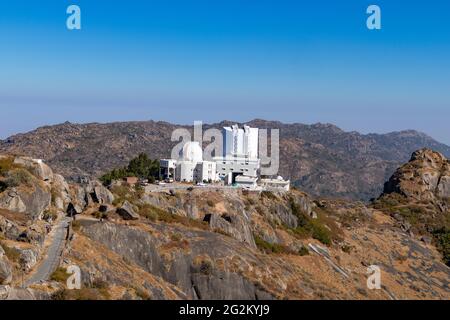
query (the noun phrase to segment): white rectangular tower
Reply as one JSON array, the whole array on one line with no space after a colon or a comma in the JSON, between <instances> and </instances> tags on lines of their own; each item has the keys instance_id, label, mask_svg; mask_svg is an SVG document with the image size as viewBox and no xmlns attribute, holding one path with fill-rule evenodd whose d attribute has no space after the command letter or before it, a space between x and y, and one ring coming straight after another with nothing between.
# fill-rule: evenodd
<instances>
[{"instance_id":1,"label":"white rectangular tower","mask_svg":"<svg viewBox=\"0 0 450 320\"><path fill-rule=\"evenodd\" d=\"M218 157L214 159L217 164L217 172L218 176L223 178L227 177L231 178L233 184L236 180L237 176L257 177L257 174L260 167L260 161L258 157L259 129L246 126L239 128L237 124L232 126L223 128L223 157Z\"/></svg>"},{"instance_id":2,"label":"white rectangular tower","mask_svg":"<svg viewBox=\"0 0 450 320\"><path fill-rule=\"evenodd\" d=\"M224 147L223 154L224 158L234 157L254 159L258 159L258 154L259 128L251 128L245 125L243 129L238 127L238 125L234 125L232 126L223 128Z\"/></svg>"}]
</instances>

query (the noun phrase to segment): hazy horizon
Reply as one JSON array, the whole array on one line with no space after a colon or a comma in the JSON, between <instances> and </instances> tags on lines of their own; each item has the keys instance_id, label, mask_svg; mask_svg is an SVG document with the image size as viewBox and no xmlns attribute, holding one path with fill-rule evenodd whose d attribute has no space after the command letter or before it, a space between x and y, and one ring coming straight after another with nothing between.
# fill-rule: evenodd
<instances>
[{"instance_id":1,"label":"hazy horizon","mask_svg":"<svg viewBox=\"0 0 450 320\"><path fill-rule=\"evenodd\" d=\"M212 124L219 123L223 121L233 121L241 123L249 122L256 119L268 121L278 121L284 124L293 124L298 123L308 125L312 125L320 123L323 124L329 124L334 125L343 130L347 132L355 131L361 134L367 135L368 134L387 134L397 132L407 131L411 130L426 134L438 142L445 144L450 146L449 144L434 137L426 132L412 128L406 128L392 131L380 132L365 132L342 127L335 123L323 121L313 122L291 121L284 121L277 119L255 118L249 119L222 119L214 121L203 121L204 124ZM30 132L37 129L41 127L49 126L53 126L63 124L66 122L69 122L73 124L89 124L93 123L106 124L116 122L146 122L144 121L166 122L177 125L193 125L193 121L200 121L200 119L194 119L191 123L170 121L163 119L128 119L126 120L96 121L72 121L68 120L50 123L41 124L34 127L17 132L11 132L5 135L0 134L0 140L4 140L8 138L17 134L21 134Z\"/></svg>"}]
</instances>

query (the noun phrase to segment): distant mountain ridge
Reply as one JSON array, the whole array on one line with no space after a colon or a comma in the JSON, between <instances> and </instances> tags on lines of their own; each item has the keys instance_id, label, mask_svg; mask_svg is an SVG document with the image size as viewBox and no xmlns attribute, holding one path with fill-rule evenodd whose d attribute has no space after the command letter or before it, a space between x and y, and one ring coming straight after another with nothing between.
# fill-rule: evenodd
<instances>
[{"instance_id":1,"label":"distant mountain ridge","mask_svg":"<svg viewBox=\"0 0 450 320\"><path fill-rule=\"evenodd\" d=\"M315 196L338 197L366 200L379 195L383 189L383 185L399 166L408 160L413 152L422 148L429 148L450 157L450 147L435 140L425 134L412 130L380 134L361 134L357 132L346 132L331 124L317 124L309 125L297 123L287 124L281 122L256 119L246 123L252 126L269 129L274 128L280 129L280 174L307 192ZM154 158L168 157L175 142L170 142L172 131L181 127L192 129L192 126L173 125L167 122L142 121L140 122L127 122L76 124L68 122L61 124L41 127L29 132L12 136L0 142L0 153L24 154L43 159L67 178L88 174L98 176L112 168L125 165L132 158L142 151ZM235 122L223 121L215 124L204 124L204 130L211 127L220 128Z\"/></svg>"}]
</instances>

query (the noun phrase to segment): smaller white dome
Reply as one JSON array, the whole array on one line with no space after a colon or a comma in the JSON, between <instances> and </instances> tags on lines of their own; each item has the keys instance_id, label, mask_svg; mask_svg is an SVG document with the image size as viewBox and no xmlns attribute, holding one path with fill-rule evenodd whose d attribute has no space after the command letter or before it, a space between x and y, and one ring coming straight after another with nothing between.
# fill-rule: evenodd
<instances>
[{"instance_id":1,"label":"smaller white dome","mask_svg":"<svg viewBox=\"0 0 450 320\"><path fill-rule=\"evenodd\" d=\"M185 144L181 152L181 161L199 162L203 161L203 152L199 142L195 141L190 141Z\"/></svg>"}]
</instances>

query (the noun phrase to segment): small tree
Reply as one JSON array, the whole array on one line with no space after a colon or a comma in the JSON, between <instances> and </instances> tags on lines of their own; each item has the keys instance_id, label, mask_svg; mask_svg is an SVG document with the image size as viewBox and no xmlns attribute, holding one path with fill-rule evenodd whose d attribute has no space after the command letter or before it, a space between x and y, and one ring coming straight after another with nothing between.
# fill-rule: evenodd
<instances>
[{"instance_id":1,"label":"small tree","mask_svg":"<svg viewBox=\"0 0 450 320\"><path fill-rule=\"evenodd\" d=\"M122 179L129 176L134 176L138 177L142 179L148 179L149 181L153 181L159 177L160 166L159 165L159 161L150 159L147 154L141 152L137 157L132 159L126 167L115 169L104 175L99 179L106 185L109 185L113 180L117 180Z\"/></svg>"}]
</instances>

